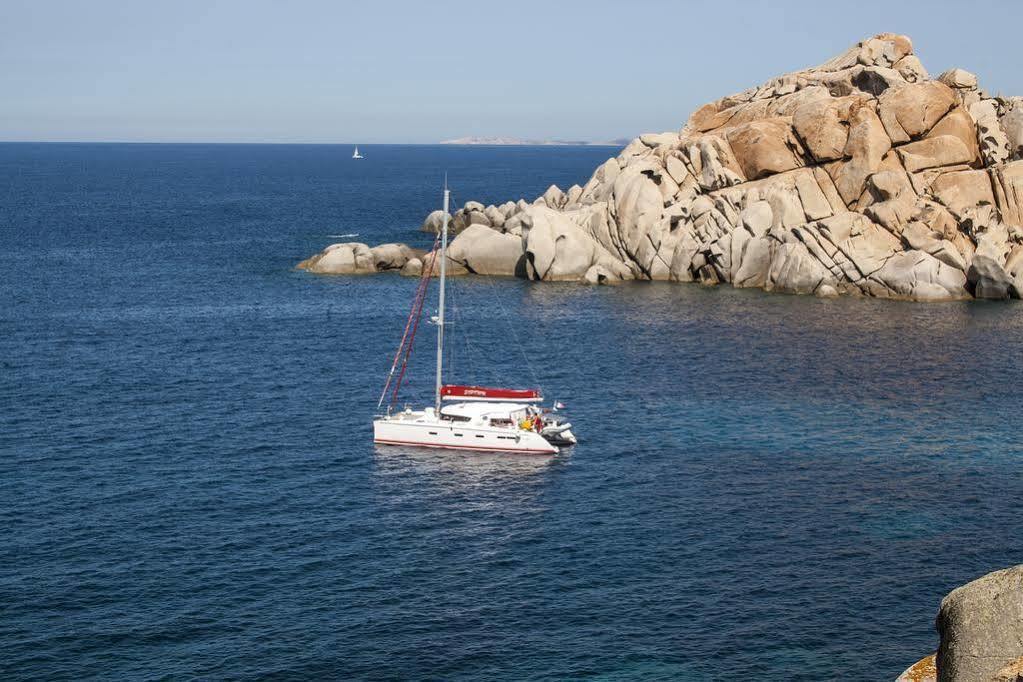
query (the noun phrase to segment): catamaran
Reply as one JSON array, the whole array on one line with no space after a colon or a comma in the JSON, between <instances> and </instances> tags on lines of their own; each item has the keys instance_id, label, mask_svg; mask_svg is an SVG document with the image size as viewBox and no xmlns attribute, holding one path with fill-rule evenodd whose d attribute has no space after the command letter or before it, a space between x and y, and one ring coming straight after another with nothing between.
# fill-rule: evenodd
<instances>
[{"instance_id":1,"label":"catamaran","mask_svg":"<svg viewBox=\"0 0 1023 682\"><path fill-rule=\"evenodd\" d=\"M353 153L352 158L355 159L360 159L364 158L360 153L358 147L356 146Z\"/></svg>"},{"instance_id":2,"label":"catamaran","mask_svg":"<svg viewBox=\"0 0 1023 682\"><path fill-rule=\"evenodd\" d=\"M462 385L445 385L442 381L445 319L446 255L448 232L450 190L444 188L443 225L432 253L424 259L423 272L401 342L377 406L379 412L390 390L391 398L387 411L374 420L374 442L378 444L473 451L551 455L577 442L570 425L555 418L552 411L543 407L543 397L539 389L515 389ZM433 406L417 410L407 407L400 410L393 409L411 351L430 279L439 258L439 279L435 389ZM555 403L554 410L562 406Z\"/></svg>"}]
</instances>

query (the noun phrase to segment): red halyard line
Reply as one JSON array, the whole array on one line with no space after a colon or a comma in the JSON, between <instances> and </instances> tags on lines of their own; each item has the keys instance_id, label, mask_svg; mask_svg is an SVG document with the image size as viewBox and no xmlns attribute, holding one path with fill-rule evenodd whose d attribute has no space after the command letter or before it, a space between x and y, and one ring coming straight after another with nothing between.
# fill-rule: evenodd
<instances>
[{"instance_id":1,"label":"red halyard line","mask_svg":"<svg viewBox=\"0 0 1023 682\"><path fill-rule=\"evenodd\" d=\"M557 454L559 450L516 449L506 448L478 448L469 446L451 445L442 444L442 445L419 442L407 441L395 441L378 439L374 439L374 443L390 445L401 445L418 446L436 448L469 450L479 452L509 452L539 454Z\"/></svg>"}]
</instances>

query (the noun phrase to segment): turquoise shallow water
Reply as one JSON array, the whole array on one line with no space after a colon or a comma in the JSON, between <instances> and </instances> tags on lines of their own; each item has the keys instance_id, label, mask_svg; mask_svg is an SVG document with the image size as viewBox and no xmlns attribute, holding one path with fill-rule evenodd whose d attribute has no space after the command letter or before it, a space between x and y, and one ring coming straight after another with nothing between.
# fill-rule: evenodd
<instances>
[{"instance_id":1,"label":"turquoise shallow water","mask_svg":"<svg viewBox=\"0 0 1023 682\"><path fill-rule=\"evenodd\" d=\"M890 679L936 646L932 620L941 596L961 582L1021 560L1021 455L1017 435L1023 307L1011 304L959 303L931 305L792 297L693 285L637 284L606 288L473 279L453 281L452 379L533 383L523 352L551 396L566 402L583 442L556 459L374 449L369 421L416 283L396 276L319 278L292 270L294 263L347 233L374 244L399 238L427 243L413 228L438 201L438 176L448 169L459 200L503 201L582 181L613 149L366 147L364 165L352 165L349 148L325 146L163 145L0 145L0 456L0 675L6 679L240 678L439 679L728 679L749 674L770 679ZM420 349L406 396L428 395L430 352Z\"/></svg>"}]
</instances>

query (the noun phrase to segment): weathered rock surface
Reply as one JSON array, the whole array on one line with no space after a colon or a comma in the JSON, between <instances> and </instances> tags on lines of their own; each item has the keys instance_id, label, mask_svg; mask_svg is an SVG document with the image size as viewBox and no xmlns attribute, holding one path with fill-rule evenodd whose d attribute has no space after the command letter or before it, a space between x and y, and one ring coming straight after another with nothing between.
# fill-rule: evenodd
<instances>
[{"instance_id":1,"label":"weathered rock surface","mask_svg":"<svg viewBox=\"0 0 1023 682\"><path fill-rule=\"evenodd\" d=\"M896 679L896 682L937 682L937 672L935 660L935 655L931 654L908 668Z\"/></svg>"},{"instance_id":2,"label":"weathered rock surface","mask_svg":"<svg viewBox=\"0 0 1023 682\"><path fill-rule=\"evenodd\" d=\"M521 276L544 281L610 282L630 279L731 284L780 292L828 296L838 294L930 301L975 297L1019 298L1023 286L1023 100L987 96L971 73L956 68L930 79L907 36L880 33L818 66L788 74L699 107L678 131L642 135L596 169L588 181L564 190L552 184L540 197L492 206L470 201L453 213L450 232L471 237L453 242L454 261L472 272ZM359 268L354 254L328 257L328 268ZM436 233L444 218L438 210L427 217L422 229Z\"/></svg>"},{"instance_id":3,"label":"weathered rock surface","mask_svg":"<svg viewBox=\"0 0 1023 682\"><path fill-rule=\"evenodd\" d=\"M1023 655L1023 564L988 574L950 592L942 601L936 623L941 642L936 657L939 682L990 682L995 679L1016 680L1011 667L1016 666L1019 672L1019 660Z\"/></svg>"},{"instance_id":4,"label":"weathered rock surface","mask_svg":"<svg viewBox=\"0 0 1023 682\"><path fill-rule=\"evenodd\" d=\"M363 243L349 242L333 244L327 247L321 252L299 263L297 267L318 274L360 274L376 272L373 253L369 246Z\"/></svg>"},{"instance_id":5,"label":"weathered rock surface","mask_svg":"<svg viewBox=\"0 0 1023 682\"><path fill-rule=\"evenodd\" d=\"M457 236L448 246L448 258L464 267L469 273L484 275L524 275L525 259L522 248L522 241L520 237L502 233L481 225L472 225Z\"/></svg>"}]
</instances>

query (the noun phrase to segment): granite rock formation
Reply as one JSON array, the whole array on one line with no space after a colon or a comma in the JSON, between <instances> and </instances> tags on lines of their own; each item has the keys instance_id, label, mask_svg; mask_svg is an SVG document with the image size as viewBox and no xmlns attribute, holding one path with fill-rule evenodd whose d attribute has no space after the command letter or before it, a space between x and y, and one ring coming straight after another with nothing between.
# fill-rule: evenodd
<instances>
[{"instance_id":1,"label":"granite rock formation","mask_svg":"<svg viewBox=\"0 0 1023 682\"><path fill-rule=\"evenodd\" d=\"M453 213L451 251L470 273L513 274L535 280L610 283L627 280L721 283L780 292L832 296L841 294L928 301L980 298L1020 298L1023 283L1023 98L991 97L980 88L975 75L957 68L931 78L905 36L884 33L862 42L821 65L782 76L699 107L679 131L642 135L596 169L587 183L563 190L553 185L537 198L487 206L472 200ZM422 230L435 233L444 216L437 210L425 220Z\"/></svg>"}]
</instances>

